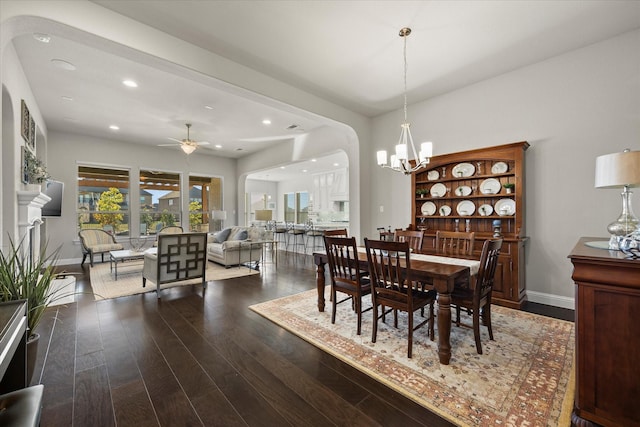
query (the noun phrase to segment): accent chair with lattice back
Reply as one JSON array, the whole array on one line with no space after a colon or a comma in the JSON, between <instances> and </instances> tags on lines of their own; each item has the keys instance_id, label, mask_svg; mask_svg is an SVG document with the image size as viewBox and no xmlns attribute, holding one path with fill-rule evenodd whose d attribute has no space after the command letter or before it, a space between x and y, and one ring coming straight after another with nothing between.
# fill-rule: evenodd
<instances>
[{"instance_id":1,"label":"accent chair with lattice back","mask_svg":"<svg viewBox=\"0 0 640 427\"><path fill-rule=\"evenodd\" d=\"M155 283L157 288L157 297L160 298L161 284L174 283L188 280L199 279L203 287L203 293L206 288L206 279L205 275L207 263L207 233L184 233L180 234L159 234L157 249L146 251L144 257L143 274L142 272L143 288L148 280Z\"/></svg>"}]
</instances>

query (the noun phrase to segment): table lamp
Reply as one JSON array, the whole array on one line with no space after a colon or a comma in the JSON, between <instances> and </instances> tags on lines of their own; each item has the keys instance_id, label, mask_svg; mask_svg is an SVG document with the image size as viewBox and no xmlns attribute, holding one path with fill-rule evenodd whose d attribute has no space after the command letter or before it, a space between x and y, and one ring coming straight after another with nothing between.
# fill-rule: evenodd
<instances>
[{"instance_id":1,"label":"table lamp","mask_svg":"<svg viewBox=\"0 0 640 427\"><path fill-rule=\"evenodd\" d=\"M622 198L622 212L618 219L608 225L607 229L611 235L609 243L609 249L619 250L619 242L627 235L634 232L640 233L639 219L634 214L632 209L631 198L632 193L628 188L640 186L640 151L632 151L627 149L620 153L615 153L599 156L596 160L595 183L595 188L624 188L621 194Z\"/></svg>"},{"instance_id":2,"label":"table lamp","mask_svg":"<svg viewBox=\"0 0 640 427\"><path fill-rule=\"evenodd\" d=\"M213 211L212 212L212 218L215 222L216 228L215 226L215 231L219 231L222 230L222 224L224 220L226 220L227 216L226 211L219 210L215 210Z\"/></svg>"},{"instance_id":3,"label":"table lamp","mask_svg":"<svg viewBox=\"0 0 640 427\"><path fill-rule=\"evenodd\" d=\"M255 220L258 221L271 221L272 219L272 210L255 210Z\"/></svg>"}]
</instances>

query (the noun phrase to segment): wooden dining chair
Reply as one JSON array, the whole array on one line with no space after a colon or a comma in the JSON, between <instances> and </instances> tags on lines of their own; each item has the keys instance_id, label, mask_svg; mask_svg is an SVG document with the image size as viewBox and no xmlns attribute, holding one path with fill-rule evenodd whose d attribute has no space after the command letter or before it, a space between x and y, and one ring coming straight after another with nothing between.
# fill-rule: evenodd
<instances>
[{"instance_id":1,"label":"wooden dining chair","mask_svg":"<svg viewBox=\"0 0 640 427\"><path fill-rule=\"evenodd\" d=\"M323 236L326 250L331 281L331 299L333 306L331 322L334 325L336 317L337 305L346 301L352 301L353 307L357 315L357 335L361 334L362 312L362 297L371 294L371 289L370 280L362 275L358 267L358 253L355 238ZM339 301L337 299L337 292L345 293L347 297ZM365 312L372 308L367 308Z\"/></svg>"},{"instance_id":2,"label":"wooden dining chair","mask_svg":"<svg viewBox=\"0 0 640 427\"><path fill-rule=\"evenodd\" d=\"M418 253L422 252L422 248L424 237L424 231L420 230L396 230L394 236L395 234L395 241L402 242L408 242L410 248L413 252Z\"/></svg>"},{"instance_id":3,"label":"wooden dining chair","mask_svg":"<svg viewBox=\"0 0 640 427\"><path fill-rule=\"evenodd\" d=\"M497 268L500 251L503 242L502 238L501 239L486 240L483 245L478 274L473 289L455 286L451 296L451 306L456 308L456 313L455 322L457 326L464 326L473 328L477 353L482 355L482 348L480 338L480 316L482 311L482 316L483 324L487 327L490 340L494 340L491 322L491 297L495 273ZM460 314L461 308L465 309L472 317L472 326L466 325L460 322Z\"/></svg>"},{"instance_id":4,"label":"wooden dining chair","mask_svg":"<svg viewBox=\"0 0 640 427\"><path fill-rule=\"evenodd\" d=\"M475 239L475 232L467 232L445 231L438 230L436 233L436 253L441 255L452 256L471 256L473 252L473 248Z\"/></svg>"},{"instance_id":5,"label":"wooden dining chair","mask_svg":"<svg viewBox=\"0 0 640 427\"><path fill-rule=\"evenodd\" d=\"M339 237L348 237L348 232L346 228L342 229L340 229L324 230L324 236Z\"/></svg>"},{"instance_id":6,"label":"wooden dining chair","mask_svg":"<svg viewBox=\"0 0 640 427\"><path fill-rule=\"evenodd\" d=\"M394 312L394 327L398 328L398 311L407 312L408 346L407 357L412 358L413 331L428 323L430 340L434 340L434 303L436 296L436 291L422 291L411 281L406 279L406 271L411 270L409 242L390 242L379 240L371 240L364 238L365 243L371 281L371 291L374 314L373 319L372 342L376 343L378 322L381 318L384 324L386 314ZM429 316L414 327L414 312L429 306ZM378 310L380 306L382 309L380 315Z\"/></svg>"}]
</instances>

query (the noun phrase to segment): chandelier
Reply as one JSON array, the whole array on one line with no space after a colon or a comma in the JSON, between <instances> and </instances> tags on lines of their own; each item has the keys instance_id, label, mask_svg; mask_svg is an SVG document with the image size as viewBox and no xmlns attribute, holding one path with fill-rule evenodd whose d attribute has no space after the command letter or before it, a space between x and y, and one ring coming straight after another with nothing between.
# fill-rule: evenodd
<instances>
[{"instance_id":1,"label":"chandelier","mask_svg":"<svg viewBox=\"0 0 640 427\"><path fill-rule=\"evenodd\" d=\"M384 168L389 168L395 171L404 173L406 175L410 174L424 167L429 163L429 159L432 155L432 142L423 142L419 152L417 152L410 130L410 124L407 119L407 70L406 47L406 38L411 32L411 28L405 27L400 30L399 34L404 40L404 121L401 125L401 133L398 143L395 147L395 154L391 155L390 164L388 164L387 157L387 150L382 150L377 152L377 164ZM411 163L415 160L415 164Z\"/></svg>"}]
</instances>

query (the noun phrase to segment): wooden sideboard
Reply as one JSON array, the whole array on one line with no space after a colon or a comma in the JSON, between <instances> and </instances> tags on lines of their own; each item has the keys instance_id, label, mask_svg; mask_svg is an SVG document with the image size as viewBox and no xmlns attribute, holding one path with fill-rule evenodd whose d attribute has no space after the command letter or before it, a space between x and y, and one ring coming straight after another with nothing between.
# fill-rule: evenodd
<instances>
[{"instance_id":1,"label":"wooden sideboard","mask_svg":"<svg viewBox=\"0 0 640 427\"><path fill-rule=\"evenodd\" d=\"M569 256L574 267L572 278L575 284L576 366L576 386L572 426L640 426L640 327L638 317L640 313L640 260L627 259L621 252L595 248L587 244L606 239L582 237Z\"/></svg>"},{"instance_id":2,"label":"wooden sideboard","mask_svg":"<svg viewBox=\"0 0 640 427\"><path fill-rule=\"evenodd\" d=\"M412 174L412 192L416 194L412 199L412 227L424 230L423 252L435 253L435 236L437 230L463 231L467 228L475 233L474 256L479 259L484 241L493 237L493 221L499 221L504 240L494 281L492 302L512 308L520 309L527 300L525 280L525 245L528 240L525 233L525 168L524 155L529 145L525 141L432 157L427 167ZM504 184L516 186L507 190Z\"/></svg>"}]
</instances>

